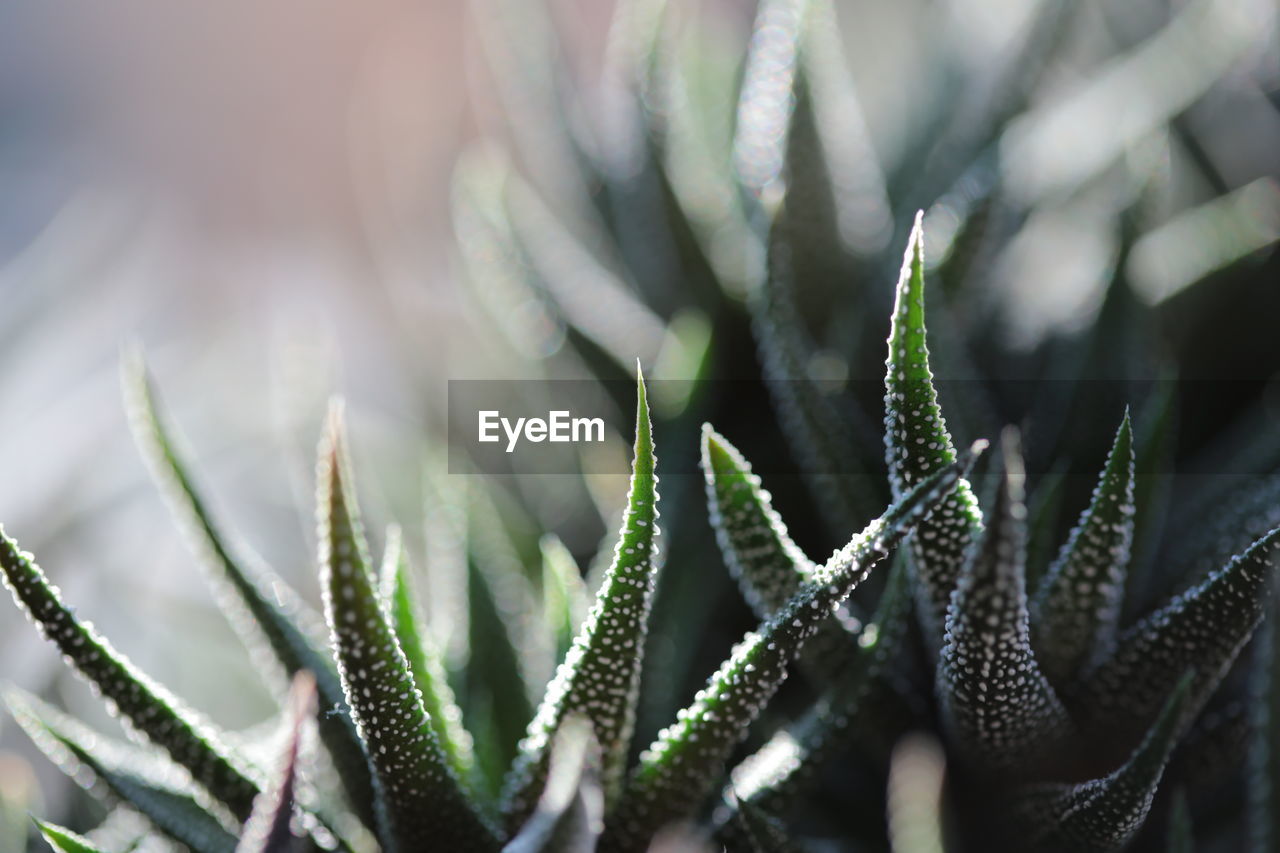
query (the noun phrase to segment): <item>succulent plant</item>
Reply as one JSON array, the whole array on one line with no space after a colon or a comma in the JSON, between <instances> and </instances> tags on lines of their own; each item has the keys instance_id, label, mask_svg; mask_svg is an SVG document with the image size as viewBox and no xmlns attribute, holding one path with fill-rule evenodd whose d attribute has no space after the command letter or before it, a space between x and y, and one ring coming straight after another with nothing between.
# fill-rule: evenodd
<instances>
[{"instance_id":1,"label":"succulent plant","mask_svg":"<svg viewBox=\"0 0 1280 853\"><path fill-rule=\"evenodd\" d=\"M361 519L339 404L328 414L316 472L322 614L230 544L172 439L138 355L125 359L125 387L137 439L229 617L276 684L295 684L269 739L219 730L133 666L83 621L6 533L0 565L16 600L137 736L118 743L13 687L4 696L13 716L47 754L108 800L147 817L146 841L161 836L199 853L647 850L966 850L1275 849L1277 685L1270 567L1280 542L1280 454L1256 383L1210 383L1210 401L1180 399L1176 375L1211 380L1249 366L1264 379L1280 359L1223 341L1218 322L1271 334L1276 252L1238 227L1243 193L1217 172L1182 112L1244 48L1230 16L1209 0L1179 10L1115 72L1140 76L1194 30L1215 35L1149 123L1210 195L1191 223L1240 231L1178 296L1145 308L1129 274L1166 178L1155 162L1099 141L1061 168L1037 147L1062 121L1033 109L1044 71L1062 51L1071 4L1044 2L998 72L936 109L892 169L879 167L836 37L834 9L822 0L762 0L739 82L700 52L709 42L672 3L620 2L597 116L560 68L542 3L490 1L483 39L504 97L511 163L489 150L463 159L454 192L455 228L474 303L517 376L589 377L636 411L631 473L622 521L584 576L571 550L498 486L464 494L443 478L426 478L430 557L420 573L393 524L375 562ZM1013 347L991 331L1007 319L990 284L1029 222L1086 200L1117 233L1094 324ZM122 853L140 840L40 824L37 831L58 852ZM1225 469L1264 477L1200 477L1186 490L1166 474L1198 454ZM684 382L619 388L634 358ZM984 438L1000 436L989 464L974 466Z\"/></svg>"}]
</instances>

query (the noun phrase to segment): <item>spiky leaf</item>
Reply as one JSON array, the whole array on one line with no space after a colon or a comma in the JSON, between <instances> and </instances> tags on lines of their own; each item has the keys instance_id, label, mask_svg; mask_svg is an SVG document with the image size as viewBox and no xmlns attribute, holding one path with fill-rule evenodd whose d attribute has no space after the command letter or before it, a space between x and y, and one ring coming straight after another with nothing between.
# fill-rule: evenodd
<instances>
[{"instance_id":1,"label":"spiky leaf","mask_svg":"<svg viewBox=\"0 0 1280 853\"><path fill-rule=\"evenodd\" d=\"M1188 721L1195 678L1193 673L1187 673L1180 680L1142 742L1121 767L1107 776L1078 784L1041 785L1028 790L1015 802L1014 809L1026 838L1046 850L1076 853L1103 853L1122 849L1143 825L1151 806L1170 754Z\"/></svg>"},{"instance_id":2,"label":"spiky leaf","mask_svg":"<svg viewBox=\"0 0 1280 853\"><path fill-rule=\"evenodd\" d=\"M931 473L955 459L954 446L938 403L929 362L925 323L922 215L917 213L897 287L886 365L885 426L886 457L894 496L899 497ZM927 520L911 540L919 615L927 634L939 648L952 593L968 546L982 526L982 514L968 482L962 480L940 509Z\"/></svg>"},{"instance_id":3,"label":"spiky leaf","mask_svg":"<svg viewBox=\"0 0 1280 853\"><path fill-rule=\"evenodd\" d=\"M1120 739L1132 736L1155 712L1168 685L1189 668L1196 669L1187 704L1194 712L1201 708L1262 619L1280 528L1275 528L1196 587L1180 595L1119 635L1115 653L1086 676L1080 689L1074 692L1070 701L1084 724Z\"/></svg>"},{"instance_id":4,"label":"spiky leaf","mask_svg":"<svg viewBox=\"0 0 1280 853\"><path fill-rule=\"evenodd\" d=\"M827 616L864 579L870 570L952 490L982 447L978 446L925 480L837 552L775 616L744 638L696 697L694 703L679 713L677 723L663 731L642 756L604 838L605 849L635 850L660 827L693 813L718 779L729 753L745 736L749 726L786 677L786 667Z\"/></svg>"},{"instance_id":5,"label":"spiky leaf","mask_svg":"<svg viewBox=\"0 0 1280 853\"><path fill-rule=\"evenodd\" d=\"M170 434L140 351L133 351L122 359L121 376L132 432L151 473L165 497L170 510L183 530L216 592L219 603L241 636L251 637L250 647L265 647L289 679L305 669L315 676L319 698L317 719L321 739L332 756L342 784L357 812L367 821L372 821L372 784L368 765L349 715L328 713L345 700L332 659L316 641L323 636L322 626L309 624L313 617L292 589L272 573L241 558L222 532Z\"/></svg>"},{"instance_id":6,"label":"spiky leaf","mask_svg":"<svg viewBox=\"0 0 1280 853\"><path fill-rule=\"evenodd\" d=\"M88 625L81 622L63 602L57 588L50 585L31 555L23 551L0 529L0 564L6 585L18 603L77 670L92 683L131 727L167 752L174 762L188 769L193 779L229 808L241 820L248 817L259 788L247 769L220 743L211 726L200 719L161 686L143 674Z\"/></svg>"},{"instance_id":7,"label":"spiky leaf","mask_svg":"<svg viewBox=\"0 0 1280 853\"><path fill-rule=\"evenodd\" d=\"M509 826L518 826L532 810L548 770L548 747L555 730L568 713L578 712L590 720L602 751L602 775L607 803L617 797L633 725L647 624L657 577L657 482L649 413L642 376L637 381L636 439L627 508L610 566L586 622L553 680L521 746L521 754L507 781L505 811Z\"/></svg>"},{"instance_id":8,"label":"spiky leaf","mask_svg":"<svg viewBox=\"0 0 1280 853\"><path fill-rule=\"evenodd\" d=\"M380 574L383 595L389 608L395 635L409 664L414 683L422 695L422 702L438 741L457 777L467 781L475 771L472 737L463 726L462 715L449 685L441 656L425 627L419 613L402 538L398 527L392 527L388 531L382 568Z\"/></svg>"},{"instance_id":9,"label":"spiky leaf","mask_svg":"<svg viewBox=\"0 0 1280 853\"><path fill-rule=\"evenodd\" d=\"M167 765L155 754L131 745L107 739L15 687L5 691L5 701L15 719L37 746L71 776L86 768L100 787L95 792L122 800L149 819L161 832L198 853L233 853L237 842L230 829L235 826L234 818L195 788L185 784L171 765Z\"/></svg>"},{"instance_id":10,"label":"spiky leaf","mask_svg":"<svg viewBox=\"0 0 1280 853\"><path fill-rule=\"evenodd\" d=\"M35 823L44 839L56 853L104 853L98 847L92 844L89 840L62 827L35 819Z\"/></svg>"},{"instance_id":11,"label":"spiky leaf","mask_svg":"<svg viewBox=\"0 0 1280 853\"><path fill-rule=\"evenodd\" d=\"M892 687L882 678L893 654L898 651L907 629L911 602L903 551L899 551L875 614L851 650L856 659L832 686L826 689L812 708L796 722L775 734L764 746L737 765L732 774L732 789L738 799L761 802L768 810L777 811L803 788L822 766L851 742L877 742L881 746L891 744L895 733L878 726L877 707L891 699ZM910 721L897 713L898 724Z\"/></svg>"},{"instance_id":12,"label":"spiky leaf","mask_svg":"<svg viewBox=\"0 0 1280 853\"><path fill-rule=\"evenodd\" d=\"M1041 670L1032 649L1025 581L1025 555L1026 543L1023 466L1017 432L1011 429L1004 432L995 500L986 529L980 533L963 565L947 616L945 641L938 662L938 681L944 722L967 758L988 769L1004 769L1049 746L1066 731L1069 723L1063 704Z\"/></svg>"},{"instance_id":13,"label":"spiky leaf","mask_svg":"<svg viewBox=\"0 0 1280 853\"><path fill-rule=\"evenodd\" d=\"M1115 640L1134 528L1134 458L1130 419L1126 411L1091 501L1057 557L1042 580L1033 603L1033 644L1042 669L1053 683L1065 683L1109 653Z\"/></svg>"},{"instance_id":14,"label":"spiky leaf","mask_svg":"<svg viewBox=\"0 0 1280 853\"><path fill-rule=\"evenodd\" d=\"M749 464L737 450L705 423L702 435L702 465L712 526L726 562L757 617L767 619L787 602L817 568L789 537L784 522L772 506L769 493L763 490L759 477L753 474Z\"/></svg>"},{"instance_id":15,"label":"spiky leaf","mask_svg":"<svg viewBox=\"0 0 1280 853\"><path fill-rule=\"evenodd\" d=\"M428 843L443 844L458 850L493 850L497 840L461 789L427 715L406 658L393 629L391 617L377 591L356 500L344 438L340 403L331 408L320 450L317 475L319 561L325 608L347 701L366 747L385 817L384 846L394 850L411 850Z\"/></svg>"}]
</instances>

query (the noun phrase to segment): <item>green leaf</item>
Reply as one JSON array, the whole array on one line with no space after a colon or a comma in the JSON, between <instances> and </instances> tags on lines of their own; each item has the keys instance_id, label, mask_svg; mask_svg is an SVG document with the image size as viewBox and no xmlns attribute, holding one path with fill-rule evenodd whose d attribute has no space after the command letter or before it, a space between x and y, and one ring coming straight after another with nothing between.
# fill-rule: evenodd
<instances>
[{"instance_id":1,"label":"green leaf","mask_svg":"<svg viewBox=\"0 0 1280 853\"><path fill-rule=\"evenodd\" d=\"M542 558L542 585L543 621L554 637L556 659L561 660L570 648L574 637L585 621L590 607L590 596L580 570L573 556L561 540L553 534L546 534L540 541L540 550Z\"/></svg>"},{"instance_id":2,"label":"green leaf","mask_svg":"<svg viewBox=\"0 0 1280 853\"><path fill-rule=\"evenodd\" d=\"M1131 424L1127 410L1091 500L1058 556L1042 580L1032 604L1032 640L1041 668L1052 683L1064 684L1104 658L1113 648L1125 586L1125 580L1134 528L1134 462Z\"/></svg>"},{"instance_id":3,"label":"green leaf","mask_svg":"<svg viewBox=\"0 0 1280 853\"><path fill-rule=\"evenodd\" d=\"M113 796L125 802L149 819L164 834L200 853L233 853L237 844L233 830L239 827L233 816L218 806L198 790L184 783L180 774L159 756L136 746L108 739L18 689L10 687L5 691L4 700L15 719L37 746L69 775L77 776L82 769L87 770L100 786L94 793Z\"/></svg>"},{"instance_id":4,"label":"green leaf","mask_svg":"<svg viewBox=\"0 0 1280 853\"><path fill-rule=\"evenodd\" d=\"M1191 717L1195 674L1189 671L1179 681L1141 743L1122 766L1107 776L1076 784L1044 784L1029 788L1015 799L1012 807L1024 839L1040 849L1073 853L1101 853L1123 849L1144 824L1171 753Z\"/></svg>"},{"instance_id":5,"label":"green leaf","mask_svg":"<svg viewBox=\"0 0 1280 853\"><path fill-rule=\"evenodd\" d=\"M476 771L472 739L463 725L462 715L449 685L441 656L425 627L419 611L399 526L391 526L388 531L380 576L383 596L389 609L396 638L408 662L415 686L421 693L423 705L441 748L444 752L456 777L461 780L470 780Z\"/></svg>"},{"instance_id":6,"label":"green leaf","mask_svg":"<svg viewBox=\"0 0 1280 853\"><path fill-rule=\"evenodd\" d=\"M643 754L606 832L604 849L636 850L661 827L694 812L719 778L731 750L745 737L749 726L786 678L786 666L837 605L865 578L869 571L953 489L984 444L980 443L964 456L929 477L838 551L801 591L756 632L748 634L698 694L693 704L679 713L677 723L664 730Z\"/></svg>"},{"instance_id":7,"label":"green leaf","mask_svg":"<svg viewBox=\"0 0 1280 853\"><path fill-rule=\"evenodd\" d=\"M643 377L637 377L636 439L627 507L613 559L586 622L549 687L521 747L521 753L507 780L504 811L510 827L520 826L532 810L547 776L549 743L567 713L580 712L591 722L602 751L602 776L607 804L617 799L633 726L647 627L659 565L657 546L657 481L651 427Z\"/></svg>"},{"instance_id":8,"label":"green leaf","mask_svg":"<svg viewBox=\"0 0 1280 853\"><path fill-rule=\"evenodd\" d=\"M986 529L979 534L961 570L947 616L945 641L939 657L938 678L943 720L957 747L975 764L996 771L1030 761L1039 752L1052 746L1070 727L1065 707L1041 670L1031 645L1025 578L1026 527L1023 494L1025 479L1018 432L1008 427L1002 437L1002 464L998 466L994 503Z\"/></svg>"},{"instance_id":9,"label":"green leaf","mask_svg":"<svg viewBox=\"0 0 1280 853\"><path fill-rule=\"evenodd\" d=\"M1168 685L1189 668L1196 669L1187 704L1191 712L1199 712L1261 620L1267 600L1276 544L1280 542L1280 528L1275 528L1196 587L1180 595L1121 634L1113 655L1087 675L1069 700L1084 730L1096 729L1099 737L1131 738L1154 714Z\"/></svg>"},{"instance_id":10,"label":"green leaf","mask_svg":"<svg viewBox=\"0 0 1280 853\"><path fill-rule=\"evenodd\" d=\"M930 474L955 459L955 449L938 403L929 362L924 313L924 299L922 214L917 214L897 288L886 362L885 429L886 458L894 497L899 497ZM968 482L961 479L955 491L909 541L912 550L918 613L933 648L941 648L948 607L968 546L982 528L982 514Z\"/></svg>"},{"instance_id":11,"label":"green leaf","mask_svg":"<svg viewBox=\"0 0 1280 853\"><path fill-rule=\"evenodd\" d=\"M428 717L404 652L397 641L390 614L376 588L354 490L344 436L340 403L332 405L320 449L317 480L319 561L325 609L347 702L366 748L384 815L383 846L391 851L409 851L427 844L443 844L458 850L491 850L497 847L495 836L463 792Z\"/></svg>"},{"instance_id":12,"label":"green leaf","mask_svg":"<svg viewBox=\"0 0 1280 853\"><path fill-rule=\"evenodd\" d=\"M36 819L34 821L43 837L56 853L104 853L87 839L59 826Z\"/></svg>"},{"instance_id":13,"label":"green leaf","mask_svg":"<svg viewBox=\"0 0 1280 853\"><path fill-rule=\"evenodd\" d=\"M788 536L786 526L772 506L770 496L741 453L707 424L703 424L701 465L704 474L710 519L726 563L758 619L767 619L790 600L817 568Z\"/></svg>"},{"instance_id":14,"label":"green leaf","mask_svg":"<svg viewBox=\"0 0 1280 853\"><path fill-rule=\"evenodd\" d=\"M17 602L77 670L93 684L114 709L133 729L167 752L174 762L186 768L194 780L242 820L248 817L259 788L250 771L221 744L214 730L161 686L145 676L88 625L81 622L63 602L57 588L50 585L31 555L22 551L0 528L0 566L7 586Z\"/></svg>"},{"instance_id":15,"label":"green leaf","mask_svg":"<svg viewBox=\"0 0 1280 853\"><path fill-rule=\"evenodd\" d=\"M503 849L503 853L543 853L547 851L585 851L594 849L602 827L604 806L600 775L600 753L590 722L584 717L574 714L567 717L557 732L552 746L547 782L533 816Z\"/></svg>"},{"instance_id":16,"label":"green leaf","mask_svg":"<svg viewBox=\"0 0 1280 853\"><path fill-rule=\"evenodd\" d=\"M323 647L323 625L311 624L314 617L291 588L267 569L242 562L224 536L171 437L140 351L125 355L121 367L122 382L135 440L172 513L184 532L216 594L217 601L240 636L249 638L249 648L258 663L267 664L272 658L289 679L306 670L315 675L319 697L317 721L321 738L332 757L344 790L361 818L372 824L373 790L368 765L349 714L330 713L345 701L332 659Z\"/></svg>"},{"instance_id":17,"label":"green leaf","mask_svg":"<svg viewBox=\"0 0 1280 853\"><path fill-rule=\"evenodd\" d=\"M236 853L290 853L301 848L300 842L291 829L295 811L296 790L298 786L301 742L306 722L314 717L316 701L315 679L308 672L295 677L290 699L290 733L273 784L256 799L253 812L243 828Z\"/></svg>"},{"instance_id":18,"label":"green leaf","mask_svg":"<svg viewBox=\"0 0 1280 853\"><path fill-rule=\"evenodd\" d=\"M821 768L854 741L874 752L892 743L900 731L886 731L876 711L896 697L884 675L894 655L899 652L909 626L911 599L903 549L899 549L875 615L848 651L854 656L853 662L798 721L780 731L732 771L732 789L738 800L758 802L770 811L778 812L801 792ZM896 712L893 724L909 725L911 716Z\"/></svg>"}]
</instances>

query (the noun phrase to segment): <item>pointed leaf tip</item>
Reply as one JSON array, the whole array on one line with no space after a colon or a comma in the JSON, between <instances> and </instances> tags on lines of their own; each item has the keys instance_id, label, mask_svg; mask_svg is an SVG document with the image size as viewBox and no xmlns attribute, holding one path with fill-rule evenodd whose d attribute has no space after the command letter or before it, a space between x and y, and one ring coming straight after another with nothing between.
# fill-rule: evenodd
<instances>
[{"instance_id":1,"label":"pointed leaf tip","mask_svg":"<svg viewBox=\"0 0 1280 853\"><path fill-rule=\"evenodd\" d=\"M1006 428L1002 434L995 500L987 526L971 548L960 571L947 616L944 644L939 657L938 680L945 722L959 748L976 764L998 771L1028 760L1031 751L1047 749L1070 727L1066 709L1040 669L1031 646L1025 582L1026 527L1023 494L1024 468L1020 451L1020 435L1016 429Z\"/></svg>"},{"instance_id":2,"label":"pointed leaf tip","mask_svg":"<svg viewBox=\"0 0 1280 853\"><path fill-rule=\"evenodd\" d=\"M919 216L905 253L903 266L897 283L885 364L885 454L893 496L899 497L931 473L956 459L955 447L940 406L931 369L926 326L921 220ZM934 514L911 540L917 604L921 622L933 648L941 647L947 609L967 547L982 525L982 513L967 481L961 481L947 500L944 510Z\"/></svg>"},{"instance_id":3,"label":"pointed leaf tip","mask_svg":"<svg viewBox=\"0 0 1280 853\"><path fill-rule=\"evenodd\" d=\"M658 496L654 448L643 380L638 380L636 437L627 505L610 565L593 606L545 694L504 785L503 810L508 829L514 832L535 809L549 770L549 751L555 734L568 714L577 711L591 722L602 752L602 779L607 803L615 800L620 790L635 716L648 622L660 566L658 543Z\"/></svg>"},{"instance_id":4,"label":"pointed leaf tip","mask_svg":"<svg viewBox=\"0 0 1280 853\"><path fill-rule=\"evenodd\" d=\"M394 628L392 618L374 580L343 432L340 407L331 406L317 466L317 529L322 595L346 700L366 748L385 812L384 845L396 849L415 849L430 839L455 849L486 851L497 847L495 835L462 788L439 741Z\"/></svg>"},{"instance_id":5,"label":"pointed leaf tip","mask_svg":"<svg viewBox=\"0 0 1280 853\"><path fill-rule=\"evenodd\" d=\"M1060 685L1073 681L1081 672L1105 659L1114 646L1133 538L1135 471L1132 429L1127 407L1090 502L1062 549L1041 580L1033 602L1033 643L1051 680Z\"/></svg>"}]
</instances>

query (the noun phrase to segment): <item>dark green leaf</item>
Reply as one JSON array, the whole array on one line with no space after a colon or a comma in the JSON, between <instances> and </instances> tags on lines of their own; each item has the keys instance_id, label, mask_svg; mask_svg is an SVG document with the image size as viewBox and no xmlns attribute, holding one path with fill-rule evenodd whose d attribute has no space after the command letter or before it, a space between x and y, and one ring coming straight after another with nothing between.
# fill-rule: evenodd
<instances>
[{"instance_id":1,"label":"dark green leaf","mask_svg":"<svg viewBox=\"0 0 1280 853\"><path fill-rule=\"evenodd\" d=\"M1145 725L1160 705L1162 695L1181 673L1192 667L1196 670L1186 705L1194 712L1201 709L1261 620L1266 603L1276 544L1280 541L1280 528L1276 528L1196 587L1180 595L1119 635L1115 653L1085 677L1080 689L1072 693L1071 701L1083 728L1087 725L1103 735L1123 740Z\"/></svg>"},{"instance_id":2,"label":"dark green leaf","mask_svg":"<svg viewBox=\"0 0 1280 853\"><path fill-rule=\"evenodd\" d=\"M1004 432L995 498L986 529L978 535L962 568L947 616L945 641L938 662L938 680L943 719L957 747L974 763L988 769L1002 769L1031 760L1039 751L1049 748L1070 728L1066 710L1040 668L1031 645L1025 578L1025 507L1023 502L1024 474L1018 433L1011 427Z\"/></svg>"},{"instance_id":3,"label":"dark green leaf","mask_svg":"<svg viewBox=\"0 0 1280 853\"><path fill-rule=\"evenodd\" d=\"M419 614L407 558L399 528L394 526L388 530L382 568L380 573L382 592L390 612L395 634L409 664L414 683L421 693L423 705L434 731L455 775L460 780L470 780L475 770L472 739L462 724L462 716L448 682L443 662Z\"/></svg>"},{"instance_id":4,"label":"dark green leaf","mask_svg":"<svg viewBox=\"0 0 1280 853\"><path fill-rule=\"evenodd\" d=\"M637 381L636 439L627 508L611 563L586 622L552 682L521 746L521 754L507 781L505 809L509 827L519 826L533 809L545 781L548 768L548 747L556 730L567 714L578 711L591 721L602 752L602 776L607 803L617 798L633 726L647 626L659 565L657 546L658 497L653 444L643 377Z\"/></svg>"},{"instance_id":5,"label":"dark green leaf","mask_svg":"<svg viewBox=\"0 0 1280 853\"><path fill-rule=\"evenodd\" d=\"M34 619L46 637L56 644L69 661L135 730L166 751L174 762L186 768L194 780L222 802L241 820L248 818L259 787L251 772L221 744L211 727L164 689L139 671L86 624L82 623L62 601L58 590L49 584L30 554L23 552L0 528L0 568L16 602Z\"/></svg>"},{"instance_id":6,"label":"dark green leaf","mask_svg":"<svg viewBox=\"0 0 1280 853\"><path fill-rule=\"evenodd\" d=\"M924 300L922 216L917 215L898 284L886 362L885 431L886 457L894 496L900 496L938 468L955 460L955 450L938 403L929 362L925 325ZM967 548L982 526L982 514L968 482L962 480L939 512L934 514L910 540L916 584L917 607L923 627L935 648L940 647L950 601Z\"/></svg>"},{"instance_id":7,"label":"dark green leaf","mask_svg":"<svg viewBox=\"0 0 1280 853\"><path fill-rule=\"evenodd\" d=\"M376 589L345 446L340 405L335 403L330 412L318 462L318 534L322 592L347 701L367 750L385 820L383 846L402 853L427 844L443 844L455 850L495 850L496 837L464 794L434 731L393 628L391 616Z\"/></svg>"},{"instance_id":8,"label":"dark green leaf","mask_svg":"<svg viewBox=\"0 0 1280 853\"><path fill-rule=\"evenodd\" d=\"M788 536L786 526L771 504L770 496L741 454L707 424L703 424L701 465L704 474L710 518L722 553L744 596L758 618L767 619L790 600L817 568Z\"/></svg>"},{"instance_id":9,"label":"dark green leaf","mask_svg":"<svg viewBox=\"0 0 1280 853\"><path fill-rule=\"evenodd\" d=\"M1041 582L1032 605L1032 640L1041 668L1052 683L1066 683L1105 657L1114 646L1134 526L1134 463L1131 425L1127 411L1090 502L1063 548Z\"/></svg>"},{"instance_id":10,"label":"dark green leaf","mask_svg":"<svg viewBox=\"0 0 1280 853\"><path fill-rule=\"evenodd\" d=\"M841 753L852 741L867 747L873 754L891 744L900 731L886 730L876 712L897 697L885 676L893 655L899 651L908 628L911 600L903 549L899 550L875 615L848 651L855 659L822 694L816 704L797 721L773 736L767 743L732 770L732 792L741 800L759 801L769 811L778 811L805 788L822 766ZM908 725L911 717L898 712L890 725Z\"/></svg>"},{"instance_id":11,"label":"dark green leaf","mask_svg":"<svg viewBox=\"0 0 1280 853\"><path fill-rule=\"evenodd\" d=\"M1195 673L1189 672L1179 680L1156 720L1138 747L1121 767L1107 776L1082 783L1038 785L1027 790L1017 798L1013 807L1025 839L1050 851L1066 853L1104 853L1124 848L1142 826L1150 809L1170 754L1189 721Z\"/></svg>"},{"instance_id":12,"label":"dark green leaf","mask_svg":"<svg viewBox=\"0 0 1280 853\"><path fill-rule=\"evenodd\" d=\"M719 778L729 753L745 736L750 725L784 680L788 663L834 609L898 543L952 491L983 445L976 445L972 450L926 479L831 558L786 606L756 631L747 635L689 706L678 714L678 723L664 730L644 753L606 832L606 849L637 850L657 829L694 812Z\"/></svg>"}]
</instances>

